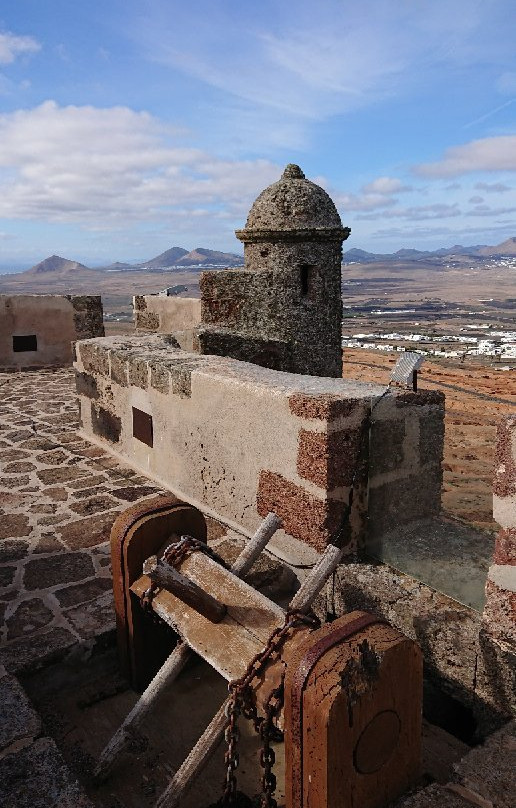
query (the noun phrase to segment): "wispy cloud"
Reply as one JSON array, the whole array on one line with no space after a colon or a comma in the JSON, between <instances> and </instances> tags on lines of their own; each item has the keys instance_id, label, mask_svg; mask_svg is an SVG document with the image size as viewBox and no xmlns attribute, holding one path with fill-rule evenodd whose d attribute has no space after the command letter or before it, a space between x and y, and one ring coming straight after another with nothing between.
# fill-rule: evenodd
<instances>
[{"instance_id":1,"label":"wispy cloud","mask_svg":"<svg viewBox=\"0 0 516 808\"><path fill-rule=\"evenodd\" d=\"M386 195L403 192L412 191L412 187L405 184L400 180L396 178L386 177L380 177L363 186L363 192L368 193Z\"/></svg>"},{"instance_id":2,"label":"wispy cloud","mask_svg":"<svg viewBox=\"0 0 516 808\"><path fill-rule=\"evenodd\" d=\"M229 130L239 114L254 118L256 130L266 109L273 127L260 129L262 145L274 131L274 124L283 126L287 117L297 129L305 130L330 117L349 113L374 104L381 104L416 88L425 77L486 58L485 25L488 10L480 3L472 4L466 0L435 0L430 4L408 4L402 0L370 0L367 4L343 0L320 0L315 8L312 0L299 0L294 6L281 0L265 0L257 6L224 2L214 5L206 0L195 0L182 4L152 0L138 18L130 33L150 59L194 78L206 86L221 91L217 101Z\"/></svg>"},{"instance_id":3,"label":"wispy cloud","mask_svg":"<svg viewBox=\"0 0 516 808\"><path fill-rule=\"evenodd\" d=\"M362 220L393 219L400 218L415 221L456 217L461 215L461 211L458 204L435 203L435 204L420 206L412 206L405 208L399 208L391 210L382 211L382 213L366 214L359 214L356 218Z\"/></svg>"},{"instance_id":4,"label":"wispy cloud","mask_svg":"<svg viewBox=\"0 0 516 808\"><path fill-rule=\"evenodd\" d=\"M10 64L16 60L16 58L23 55L35 53L41 49L40 43L30 36L19 36L7 31L0 32L0 64Z\"/></svg>"},{"instance_id":5,"label":"wispy cloud","mask_svg":"<svg viewBox=\"0 0 516 808\"><path fill-rule=\"evenodd\" d=\"M477 182L474 187L478 190L481 190L488 193L504 193L513 189L509 186L502 183L495 183Z\"/></svg>"}]
</instances>

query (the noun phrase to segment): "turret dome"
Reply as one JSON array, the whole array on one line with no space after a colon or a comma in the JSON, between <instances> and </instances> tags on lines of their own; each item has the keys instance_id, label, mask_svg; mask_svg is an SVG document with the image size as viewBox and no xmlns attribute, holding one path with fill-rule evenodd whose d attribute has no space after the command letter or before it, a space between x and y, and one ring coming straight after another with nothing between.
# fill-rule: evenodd
<instances>
[{"instance_id":1,"label":"turret dome","mask_svg":"<svg viewBox=\"0 0 516 808\"><path fill-rule=\"evenodd\" d=\"M334 203L324 189L307 179L298 165L288 164L280 179L262 191L253 204L248 216L245 229L236 231L237 237L243 241L251 241L274 234L281 238L282 233L284 238L289 232L298 237L304 234L309 240L311 235L316 238L346 238L349 232L348 228L343 228L341 220Z\"/></svg>"}]
</instances>

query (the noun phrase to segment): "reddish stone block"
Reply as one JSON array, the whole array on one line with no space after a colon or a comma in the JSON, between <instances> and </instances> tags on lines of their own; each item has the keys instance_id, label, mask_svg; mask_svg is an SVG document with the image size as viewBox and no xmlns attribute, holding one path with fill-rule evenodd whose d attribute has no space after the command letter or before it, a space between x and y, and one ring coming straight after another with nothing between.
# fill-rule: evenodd
<instances>
[{"instance_id":1,"label":"reddish stone block","mask_svg":"<svg viewBox=\"0 0 516 808\"><path fill-rule=\"evenodd\" d=\"M297 470L300 476L329 491L339 487L351 485L354 470L359 452L361 429L343 430L328 434L301 429L299 435Z\"/></svg>"},{"instance_id":2,"label":"reddish stone block","mask_svg":"<svg viewBox=\"0 0 516 808\"><path fill-rule=\"evenodd\" d=\"M495 564L504 565L516 565L516 528L512 528L505 530L500 530L496 539L495 544L494 556L493 560Z\"/></svg>"},{"instance_id":3,"label":"reddish stone block","mask_svg":"<svg viewBox=\"0 0 516 808\"><path fill-rule=\"evenodd\" d=\"M513 437L516 433L516 416L511 416L502 421L498 426L496 451L495 456L495 471L493 489L493 493L500 497L510 496L516 493L516 464L512 448L512 441Z\"/></svg>"},{"instance_id":4,"label":"reddish stone block","mask_svg":"<svg viewBox=\"0 0 516 808\"><path fill-rule=\"evenodd\" d=\"M395 403L397 407L413 406L436 405L444 406L445 400L445 396L443 392L432 390L421 390L417 392L410 391L394 394Z\"/></svg>"},{"instance_id":5,"label":"reddish stone block","mask_svg":"<svg viewBox=\"0 0 516 808\"><path fill-rule=\"evenodd\" d=\"M344 506L343 502L332 500L319 500L305 490L278 474L270 471L261 471L259 481L257 500L257 509L260 515L264 517L271 511L275 512L282 520L284 530L292 536L310 545L319 551L323 551L339 526Z\"/></svg>"},{"instance_id":6,"label":"reddish stone block","mask_svg":"<svg viewBox=\"0 0 516 808\"><path fill-rule=\"evenodd\" d=\"M356 399L345 399L329 394L325 394L317 396L311 396L300 392L289 397L289 403L290 411L296 416L307 419L312 419L327 420L350 416L364 402Z\"/></svg>"},{"instance_id":7,"label":"reddish stone block","mask_svg":"<svg viewBox=\"0 0 516 808\"><path fill-rule=\"evenodd\" d=\"M501 589L492 581L488 579L486 585L486 603L483 615L484 620L491 635L505 642L516 643L516 593L507 590Z\"/></svg>"}]
</instances>

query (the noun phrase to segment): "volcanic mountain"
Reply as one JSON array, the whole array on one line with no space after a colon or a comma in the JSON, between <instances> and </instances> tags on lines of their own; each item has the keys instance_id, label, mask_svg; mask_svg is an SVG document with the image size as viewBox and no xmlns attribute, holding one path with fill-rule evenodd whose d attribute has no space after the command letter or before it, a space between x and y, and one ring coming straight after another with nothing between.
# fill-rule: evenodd
<instances>
[{"instance_id":1,"label":"volcanic mountain","mask_svg":"<svg viewBox=\"0 0 516 808\"><path fill-rule=\"evenodd\" d=\"M35 265L24 273L22 274L39 274L53 272L66 273L80 271L94 271L79 262L69 260L56 255L52 255Z\"/></svg>"}]
</instances>

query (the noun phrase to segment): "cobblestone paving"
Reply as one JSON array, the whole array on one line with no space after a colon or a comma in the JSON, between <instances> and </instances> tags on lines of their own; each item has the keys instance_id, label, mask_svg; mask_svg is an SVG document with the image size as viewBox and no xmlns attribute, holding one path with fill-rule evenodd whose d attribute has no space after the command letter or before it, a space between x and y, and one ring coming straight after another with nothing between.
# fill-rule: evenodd
<instances>
[{"instance_id":1,"label":"cobblestone paving","mask_svg":"<svg viewBox=\"0 0 516 808\"><path fill-rule=\"evenodd\" d=\"M114 626L108 539L111 526L118 513L136 500L160 493L160 489L131 469L123 466L107 453L84 440L77 433L78 422L73 369L65 368L0 374L0 662L13 671L26 669L37 660L39 665L79 642L82 649L91 646L97 636Z\"/></svg>"}]
</instances>

